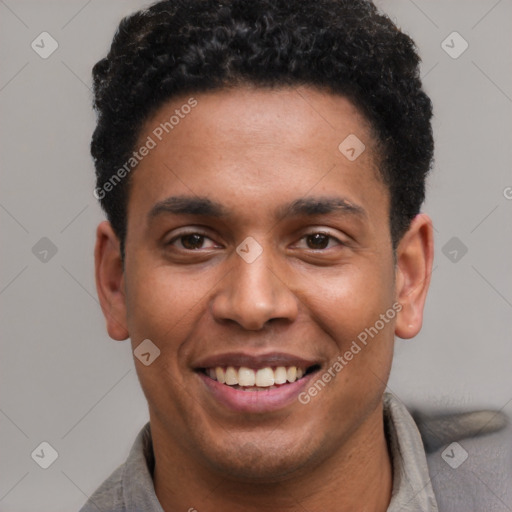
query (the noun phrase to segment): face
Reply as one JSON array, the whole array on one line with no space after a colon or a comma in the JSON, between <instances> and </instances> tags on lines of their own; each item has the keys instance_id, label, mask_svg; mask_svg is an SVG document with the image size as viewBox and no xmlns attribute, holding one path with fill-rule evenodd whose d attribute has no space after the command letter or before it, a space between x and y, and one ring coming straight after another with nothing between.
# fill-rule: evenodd
<instances>
[{"instance_id":1,"label":"face","mask_svg":"<svg viewBox=\"0 0 512 512\"><path fill-rule=\"evenodd\" d=\"M135 358L138 375L149 405L152 428L176 454L216 472L248 479L280 479L325 461L363 431L370 437L381 416L380 403L390 370L395 332L402 323L404 338L419 326L403 294L421 271L410 272L402 255L408 246L400 247L395 266L389 228L389 192L377 173L378 156L370 128L348 99L308 88L270 90L241 88L192 95L197 104L188 110L189 96L172 100L146 122L137 148L151 137L156 144L141 161L131 177L124 272L120 269L118 245L108 226L99 227L97 248L98 284L111 336L119 340L130 335L133 349L148 338L161 352L148 367ZM344 153L337 147L352 133L366 146L356 160L350 146ZM160 126L179 110L179 120L167 134ZM420 254L425 242L414 245Z\"/></svg>"}]
</instances>

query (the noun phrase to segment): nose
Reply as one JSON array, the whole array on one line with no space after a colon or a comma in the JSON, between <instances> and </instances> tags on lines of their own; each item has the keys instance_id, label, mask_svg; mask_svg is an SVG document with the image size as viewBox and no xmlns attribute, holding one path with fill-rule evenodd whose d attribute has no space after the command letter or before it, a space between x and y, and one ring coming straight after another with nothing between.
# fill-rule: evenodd
<instances>
[{"instance_id":1,"label":"nose","mask_svg":"<svg viewBox=\"0 0 512 512\"><path fill-rule=\"evenodd\" d=\"M261 330L269 321L279 319L290 322L296 319L298 311L298 300L277 269L266 255L269 251L265 250L253 263L248 263L236 254L233 254L233 267L221 281L219 290L211 302L211 310L215 319L220 322L234 321L246 330Z\"/></svg>"}]
</instances>

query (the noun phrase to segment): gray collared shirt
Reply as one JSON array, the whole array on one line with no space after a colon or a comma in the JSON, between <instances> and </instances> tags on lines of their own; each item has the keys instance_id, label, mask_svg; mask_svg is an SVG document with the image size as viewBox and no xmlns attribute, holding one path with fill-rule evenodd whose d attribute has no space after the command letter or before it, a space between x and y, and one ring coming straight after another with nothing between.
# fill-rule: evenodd
<instances>
[{"instance_id":1,"label":"gray collared shirt","mask_svg":"<svg viewBox=\"0 0 512 512\"><path fill-rule=\"evenodd\" d=\"M421 437L415 422L407 410L393 395L386 393L384 397L384 421L386 437L392 458L393 472L393 485L391 501L387 510L391 512L407 511L414 512L437 512L438 508L430 480L426 457ZM100 486L79 512L164 512L155 493L152 477L154 462L150 426L148 422L138 434L125 463L115 470L109 478Z\"/></svg>"},{"instance_id":2,"label":"gray collared shirt","mask_svg":"<svg viewBox=\"0 0 512 512\"><path fill-rule=\"evenodd\" d=\"M393 468L393 485L391 502L388 507L388 512L410 511L419 512L437 512L438 509L428 469L426 456L421 437L415 422L404 405L391 394L387 393L384 396L384 422L387 440L391 455Z\"/></svg>"}]
</instances>

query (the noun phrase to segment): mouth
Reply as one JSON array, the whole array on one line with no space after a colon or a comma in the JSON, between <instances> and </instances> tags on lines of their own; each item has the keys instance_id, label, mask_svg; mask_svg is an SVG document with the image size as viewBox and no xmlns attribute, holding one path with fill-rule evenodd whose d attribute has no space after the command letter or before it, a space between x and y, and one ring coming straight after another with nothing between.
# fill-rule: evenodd
<instances>
[{"instance_id":1,"label":"mouth","mask_svg":"<svg viewBox=\"0 0 512 512\"><path fill-rule=\"evenodd\" d=\"M310 361L286 354L275 353L259 356L243 354L227 354L211 357L198 362L195 366L195 372L203 382L207 395L207 400L231 411L249 413L266 413L282 409L297 402L300 392L305 389L311 379L321 368L321 364L316 361Z\"/></svg>"},{"instance_id":2,"label":"mouth","mask_svg":"<svg viewBox=\"0 0 512 512\"><path fill-rule=\"evenodd\" d=\"M254 369L244 366L219 366L199 369L204 375L210 379L233 389L249 392L258 392L276 389L301 380L312 373L316 372L320 368L319 364L308 366L269 366Z\"/></svg>"}]
</instances>

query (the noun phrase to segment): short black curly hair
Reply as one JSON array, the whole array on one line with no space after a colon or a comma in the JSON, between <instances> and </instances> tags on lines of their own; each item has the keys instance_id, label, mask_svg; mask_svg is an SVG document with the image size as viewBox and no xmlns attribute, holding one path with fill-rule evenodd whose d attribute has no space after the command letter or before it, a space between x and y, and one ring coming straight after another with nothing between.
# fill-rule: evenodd
<instances>
[{"instance_id":1,"label":"short black curly hair","mask_svg":"<svg viewBox=\"0 0 512 512\"><path fill-rule=\"evenodd\" d=\"M131 156L144 123L156 110L173 97L248 84L266 88L307 85L348 97L370 123L380 149L379 170L390 192L390 232L394 248L420 209L425 195L425 180L433 160L432 103L422 88L419 71L419 58L413 40L401 31L368 0L163 0L122 19L116 32L108 55L93 67L94 107L98 115L90 149L96 167L97 185L95 192L120 242L123 258L127 224L127 209L130 179L119 180L109 187L108 182Z\"/></svg>"}]
</instances>

